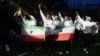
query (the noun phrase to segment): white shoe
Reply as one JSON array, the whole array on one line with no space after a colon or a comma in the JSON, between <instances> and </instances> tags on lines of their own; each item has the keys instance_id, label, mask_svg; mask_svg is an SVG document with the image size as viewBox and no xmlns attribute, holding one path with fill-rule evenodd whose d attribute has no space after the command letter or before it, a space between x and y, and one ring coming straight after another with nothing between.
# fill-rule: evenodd
<instances>
[{"instance_id":1,"label":"white shoe","mask_svg":"<svg viewBox=\"0 0 100 56\"><path fill-rule=\"evenodd\" d=\"M62 52L57 53L60 55L61 55L64 53Z\"/></svg>"},{"instance_id":2,"label":"white shoe","mask_svg":"<svg viewBox=\"0 0 100 56\"><path fill-rule=\"evenodd\" d=\"M87 51L84 53L88 54L90 52Z\"/></svg>"},{"instance_id":3,"label":"white shoe","mask_svg":"<svg viewBox=\"0 0 100 56\"><path fill-rule=\"evenodd\" d=\"M66 51L66 54L69 54L69 51Z\"/></svg>"},{"instance_id":4,"label":"white shoe","mask_svg":"<svg viewBox=\"0 0 100 56\"><path fill-rule=\"evenodd\" d=\"M86 51L88 49L84 48L83 51Z\"/></svg>"}]
</instances>

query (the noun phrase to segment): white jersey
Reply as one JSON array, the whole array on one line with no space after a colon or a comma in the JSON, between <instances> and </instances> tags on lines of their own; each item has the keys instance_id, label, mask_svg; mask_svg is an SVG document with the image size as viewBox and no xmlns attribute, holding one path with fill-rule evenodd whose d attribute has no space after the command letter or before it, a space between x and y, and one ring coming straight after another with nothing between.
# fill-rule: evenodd
<instances>
[{"instance_id":1,"label":"white jersey","mask_svg":"<svg viewBox=\"0 0 100 56\"><path fill-rule=\"evenodd\" d=\"M47 27L51 29L55 29L54 21L50 19L45 22L44 23L44 27Z\"/></svg>"},{"instance_id":2,"label":"white jersey","mask_svg":"<svg viewBox=\"0 0 100 56\"><path fill-rule=\"evenodd\" d=\"M60 20L55 20L54 16L52 16L52 18L56 27L63 27L63 18L60 17Z\"/></svg>"},{"instance_id":3,"label":"white jersey","mask_svg":"<svg viewBox=\"0 0 100 56\"><path fill-rule=\"evenodd\" d=\"M55 20L54 23L56 26L59 25L60 21L59 20Z\"/></svg>"},{"instance_id":4,"label":"white jersey","mask_svg":"<svg viewBox=\"0 0 100 56\"><path fill-rule=\"evenodd\" d=\"M90 33L94 34L98 33L98 24L97 26L96 22L85 21L84 24L85 28L83 32L86 33Z\"/></svg>"},{"instance_id":5,"label":"white jersey","mask_svg":"<svg viewBox=\"0 0 100 56\"><path fill-rule=\"evenodd\" d=\"M26 20L27 24L30 25L36 26L35 25L37 24L32 20Z\"/></svg>"},{"instance_id":6,"label":"white jersey","mask_svg":"<svg viewBox=\"0 0 100 56\"><path fill-rule=\"evenodd\" d=\"M41 9L40 8L40 13L43 20L44 27L49 27L51 29L55 29L54 21L50 19L47 20L47 18L43 13Z\"/></svg>"},{"instance_id":7,"label":"white jersey","mask_svg":"<svg viewBox=\"0 0 100 56\"><path fill-rule=\"evenodd\" d=\"M76 28L80 30L84 32L82 33L88 34L89 33L94 34L98 33L98 24L97 26L96 22L87 21L83 19L82 19L78 14L76 19L78 23L78 28Z\"/></svg>"},{"instance_id":8,"label":"white jersey","mask_svg":"<svg viewBox=\"0 0 100 56\"><path fill-rule=\"evenodd\" d=\"M64 22L64 26L67 27L72 25L72 21L71 20L67 20L65 21Z\"/></svg>"},{"instance_id":9,"label":"white jersey","mask_svg":"<svg viewBox=\"0 0 100 56\"><path fill-rule=\"evenodd\" d=\"M78 26L78 28L76 29L81 30L84 32L82 33L88 34L89 33L94 34L98 33L98 24L97 26L96 22L86 21L81 18L77 18Z\"/></svg>"},{"instance_id":10,"label":"white jersey","mask_svg":"<svg viewBox=\"0 0 100 56\"><path fill-rule=\"evenodd\" d=\"M22 19L24 24L35 26L36 25L36 21L34 17L32 16L29 17L32 19L29 20L24 17Z\"/></svg>"}]
</instances>

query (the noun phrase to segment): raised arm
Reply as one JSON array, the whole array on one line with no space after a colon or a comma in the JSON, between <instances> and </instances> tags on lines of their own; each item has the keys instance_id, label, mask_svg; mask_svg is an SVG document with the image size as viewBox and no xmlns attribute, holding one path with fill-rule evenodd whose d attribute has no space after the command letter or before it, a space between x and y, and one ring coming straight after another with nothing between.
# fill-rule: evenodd
<instances>
[{"instance_id":1,"label":"raised arm","mask_svg":"<svg viewBox=\"0 0 100 56\"><path fill-rule=\"evenodd\" d=\"M76 14L76 19L78 23L82 26L81 29L85 29L85 23L84 25L85 22L78 14L76 11L77 16Z\"/></svg>"},{"instance_id":2,"label":"raised arm","mask_svg":"<svg viewBox=\"0 0 100 56\"><path fill-rule=\"evenodd\" d=\"M64 22L64 18L62 16L60 12L58 14L61 21L62 22Z\"/></svg>"},{"instance_id":3,"label":"raised arm","mask_svg":"<svg viewBox=\"0 0 100 56\"><path fill-rule=\"evenodd\" d=\"M86 21L82 19L76 11L76 19L77 19L79 23L84 24L84 21Z\"/></svg>"},{"instance_id":4,"label":"raised arm","mask_svg":"<svg viewBox=\"0 0 100 56\"><path fill-rule=\"evenodd\" d=\"M33 20L36 21L35 17L31 15L28 16Z\"/></svg>"},{"instance_id":5,"label":"raised arm","mask_svg":"<svg viewBox=\"0 0 100 56\"><path fill-rule=\"evenodd\" d=\"M25 15L22 17L21 17L24 24L26 23L26 19Z\"/></svg>"},{"instance_id":6,"label":"raised arm","mask_svg":"<svg viewBox=\"0 0 100 56\"><path fill-rule=\"evenodd\" d=\"M38 24L37 23L37 22L34 16L30 15L28 16L34 21L34 25Z\"/></svg>"},{"instance_id":7,"label":"raised arm","mask_svg":"<svg viewBox=\"0 0 100 56\"><path fill-rule=\"evenodd\" d=\"M97 29L95 33L98 33L99 29L98 25L96 23L95 27L96 25Z\"/></svg>"},{"instance_id":8,"label":"raised arm","mask_svg":"<svg viewBox=\"0 0 100 56\"><path fill-rule=\"evenodd\" d=\"M54 22L55 20L55 18L52 14L52 18Z\"/></svg>"},{"instance_id":9,"label":"raised arm","mask_svg":"<svg viewBox=\"0 0 100 56\"><path fill-rule=\"evenodd\" d=\"M42 6L40 4L39 6L40 14L42 18L43 22L46 22L47 20L46 16L45 16L40 7Z\"/></svg>"}]
</instances>

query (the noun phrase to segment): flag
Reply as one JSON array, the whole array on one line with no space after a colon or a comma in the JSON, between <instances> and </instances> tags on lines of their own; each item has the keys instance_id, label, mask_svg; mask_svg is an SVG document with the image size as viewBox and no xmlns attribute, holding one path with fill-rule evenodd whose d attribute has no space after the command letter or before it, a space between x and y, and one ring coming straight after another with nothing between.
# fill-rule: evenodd
<instances>
[{"instance_id":1,"label":"flag","mask_svg":"<svg viewBox=\"0 0 100 56\"><path fill-rule=\"evenodd\" d=\"M21 36L21 38L23 41L34 42L40 42L43 41L41 42L45 41L45 28L44 27L36 26L29 25L25 24L23 24Z\"/></svg>"},{"instance_id":2,"label":"flag","mask_svg":"<svg viewBox=\"0 0 100 56\"><path fill-rule=\"evenodd\" d=\"M22 14L21 9L19 7L18 11L15 12L14 16L21 16Z\"/></svg>"},{"instance_id":3,"label":"flag","mask_svg":"<svg viewBox=\"0 0 100 56\"><path fill-rule=\"evenodd\" d=\"M34 26L25 24L23 24L22 31L21 39L24 41L33 42L44 42L45 40L46 32L46 28L38 26ZM75 30L75 25L70 25L72 26L61 28L63 29L56 29L52 31L51 35L54 35L55 39L55 41L69 41L73 39Z\"/></svg>"},{"instance_id":4,"label":"flag","mask_svg":"<svg viewBox=\"0 0 100 56\"><path fill-rule=\"evenodd\" d=\"M58 41L69 41L73 39L75 30L75 25L70 25L72 26L62 28L61 31L59 33L55 34L55 40ZM56 30L60 30L61 29L58 29Z\"/></svg>"}]
</instances>

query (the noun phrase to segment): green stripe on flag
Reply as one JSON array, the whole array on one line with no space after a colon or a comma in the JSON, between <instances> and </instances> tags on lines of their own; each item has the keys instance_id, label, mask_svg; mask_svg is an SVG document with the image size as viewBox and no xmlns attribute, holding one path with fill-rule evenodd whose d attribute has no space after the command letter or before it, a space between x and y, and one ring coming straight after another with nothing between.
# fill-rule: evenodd
<instances>
[{"instance_id":1,"label":"green stripe on flag","mask_svg":"<svg viewBox=\"0 0 100 56\"><path fill-rule=\"evenodd\" d=\"M76 23L72 23L71 25L66 27L65 25L64 28L75 27L76 27Z\"/></svg>"},{"instance_id":2,"label":"green stripe on flag","mask_svg":"<svg viewBox=\"0 0 100 56\"><path fill-rule=\"evenodd\" d=\"M39 29L44 30L46 28L42 26L34 26L26 24L22 24L22 28L23 28L27 29L25 28L30 29ZM63 28L75 27L78 25L75 23L70 24L72 25L66 27L65 25Z\"/></svg>"},{"instance_id":3,"label":"green stripe on flag","mask_svg":"<svg viewBox=\"0 0 100 56\"><path fill-rule=\"evenodd\" d=\"M25 28L30 29L42 29L40 30L46 29L42 26L35 26L24 24L23 23L22 28L23 28L27 29Z\"/></svg>"}]
</instances>

